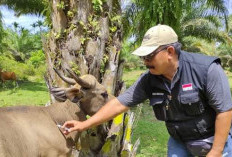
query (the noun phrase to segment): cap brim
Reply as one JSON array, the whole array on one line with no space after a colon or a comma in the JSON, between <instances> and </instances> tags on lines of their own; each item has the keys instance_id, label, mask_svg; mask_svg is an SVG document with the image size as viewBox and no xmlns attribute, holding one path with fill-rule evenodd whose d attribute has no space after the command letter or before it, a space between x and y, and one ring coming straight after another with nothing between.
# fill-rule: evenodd
<instances>
[{"instance_id":1,"label":"cap brim","mask_svg":"<svg viewBox=\"0 0 232 157\"><path fill-rule=\"evenodd\" d=\"M157 49L159 46L142 46L140 47L133 52L131 53L134 55L140 56L144 56L148 55Z\"/></svg>"}]
</instances>

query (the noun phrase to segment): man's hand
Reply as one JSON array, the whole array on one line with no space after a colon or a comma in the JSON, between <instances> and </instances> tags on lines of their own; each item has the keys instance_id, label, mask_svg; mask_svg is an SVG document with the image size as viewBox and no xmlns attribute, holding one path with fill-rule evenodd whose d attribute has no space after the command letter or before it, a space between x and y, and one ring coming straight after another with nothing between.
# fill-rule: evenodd
<instances>
[{"instance_id":1,"label":"man's hand","mask_svg":"<svg viewBox=\"0 0 232 157\"><path fill-rule=\"evenodd\" d=\"M232 109L230 110L225 112L217 113L215 124L215 131L214 140L212 148L208 154L207 153L207 157L220 157L224 156L222 154L225 147L225 144L228 139L228 135L230 131L231 124L232 118Z\"/></svg>"},{"instance_id":2,"label":"man's hand","mask_svg":"<svg viewBox=\"0 0 232 157\"><path fill-rule=\"evenodd\" d=\"M63 124L62 128L69 128L65 130L62 132L66 135L67 135L71 132L76 131L81 131L79 132L84 131L85 126L84 128L84 122L72 120L71 121L67 121Z\"/></svg>"},{"instance_id":3,"label":"man's hand","mask_svg":"<svg viewBox=\"0 0 232 157\"><path fill-rule=\"evenodd\" d=\"M63 132L66 135L73 131L80 131L80 132L92 127L94 127L108 121L112 119L121 113L122 113L128 110L130 108L126 106L125 106L119 102L117 98L114 98L108 102L95 114L86 120L84 121L76 121L74 120L65 122L63 126L61 127L65 128L69 128L67 130ZM113 111L112 109L113 107Z\"/></svg>"}]
</instances>

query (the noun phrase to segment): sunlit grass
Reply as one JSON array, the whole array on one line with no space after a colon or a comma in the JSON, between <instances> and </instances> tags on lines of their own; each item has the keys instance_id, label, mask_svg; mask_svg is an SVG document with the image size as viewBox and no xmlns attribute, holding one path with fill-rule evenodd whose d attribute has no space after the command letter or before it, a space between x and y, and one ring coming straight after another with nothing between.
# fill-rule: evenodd
<instances>
[{"instance_id":1,"label":"sunlit grass","mask_svg":"<svg viewBox=\"0 0 232 157\"><path fill-rule=\"evenodd\" d=\"M1 84L0 89L0 106L9 106L28 105L44 105L49 101L49 97L46 85L44 84L46 83L30 82L21 82L20 84L19 82L19 87L15 88L10 84L8 83L3 87Z\"/></svg>"},{"instance_id":2,"label":"sunlit grass","mask_svg":"<svg viewBox=\"0 0 232 157\"><path fill-rule=\"evenodd\" d=\"M137 79L137 77L138 79L140 75L146 71L147 70L130 70L132 71L127 71L123 73L123 77L122 78L125 83L127 87L127 88L133 84Z\"/></svg>"}]
</instances>

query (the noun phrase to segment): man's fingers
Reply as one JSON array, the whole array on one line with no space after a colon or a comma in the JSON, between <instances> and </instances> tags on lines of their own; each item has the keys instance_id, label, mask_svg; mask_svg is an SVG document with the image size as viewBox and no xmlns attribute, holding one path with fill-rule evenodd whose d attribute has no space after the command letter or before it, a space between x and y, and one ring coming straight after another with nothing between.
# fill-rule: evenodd
<instances>
[{"instance_id":1,"label":"man's fingers","mask_svg":"<svg viewBox=\"0 0 232 157\"><path fill-rule=\"evenodd\" d=\"M68 135L70 132L66 130L65 131L64 129L63 134Z\"/></svg>"},{"instance_id":2,"label":"man's fingers","mask_svg":"<svg viewBox=\"0 0 232 157\"><path fill-rule=\"evenodd\" d=\"M66 135L67 135L71 132L76 130L74 128L76 121L72 120L73 121L67 121L63 124L62 128L66 129L62 132Z\"/></svg>"},{"instance_id":3,"label":"man's fingers","mask_svg":"<svg viewBox=\"0 0 232 157\"><path fill-rule=\"evenodd\" d=\"M74 126L74 122L76 121L72 120L70 121L66 121L63 125L62 127L64 128L67 127L69 128Z\"/></svg>"}]
</instances>

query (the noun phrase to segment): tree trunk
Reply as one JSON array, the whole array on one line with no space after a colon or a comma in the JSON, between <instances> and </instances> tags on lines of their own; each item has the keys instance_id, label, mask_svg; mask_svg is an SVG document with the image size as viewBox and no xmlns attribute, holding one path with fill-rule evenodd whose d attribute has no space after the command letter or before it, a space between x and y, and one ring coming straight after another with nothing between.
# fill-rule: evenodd
<instances>
[{"instance_id":1,"label":"tree trunk","mask_svg":"<svg viewBox=\"0 0 232 157\"><path fill-rule=\"evenodd\" d=\"M53 69L54 67L66 76L66 69L72 69L75 73L80 75L87 74L92 74L106 87L108 91L114 95L117 95L120 91L122 87L121 75L122 73L122 63L119 58L120 54L122 30L121 29L121 10L119 0L67 0L53 0L51 3L51 15L52 27L47 39L44 43L44 48L46 55L46 60L48 67L47 71L49 80L53 86L57 86L61 87L67 86L56 74ZM81 141L77 146L77 151L76 156L81 156L85 157L92 156L120 156L121 153L129 150L127 146L130 142L125 143L126 139L125 133L128 129L127 125L130 114L122 114L115 118L111 123L105 124L95 128L90 129L82 133ZM125 156L130 156L128 152ZM129 137L131 134L129 131Z\"/></svg>"}]
</instances>

